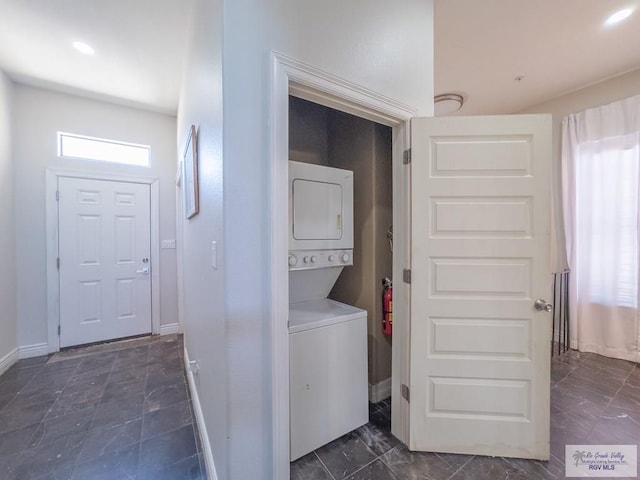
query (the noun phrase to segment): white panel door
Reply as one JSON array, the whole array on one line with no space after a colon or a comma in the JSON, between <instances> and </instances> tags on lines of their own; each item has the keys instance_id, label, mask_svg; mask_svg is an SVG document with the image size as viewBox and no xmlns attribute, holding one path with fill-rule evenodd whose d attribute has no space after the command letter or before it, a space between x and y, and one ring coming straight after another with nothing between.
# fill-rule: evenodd
<instances>
[{"instance_id":1,"label":"white panel door","mask_svg":"<svg viewBox=\"0 0 640 480\"><path fill-rule=\"evenodd\" d=\"M142 334L151 332L150 222L150 186L143 184L62 177L58 179L59 202L60 312L60 346L63 347Z\"/></svg>"},{"instance_id":2,"label":"white panel door","mask_svg":"<svg viewBox=\"0 0 640 480\"><path fill-rule=\"evenodd\" d=\"M411 206L411 236L410 449L417 450L545 459L549 456L550 362L551 314L534 308L535 299L550 299L550 195L551 119L544 115L521 116L428 118L412 119Z\"/></svg>"}]
</instances>

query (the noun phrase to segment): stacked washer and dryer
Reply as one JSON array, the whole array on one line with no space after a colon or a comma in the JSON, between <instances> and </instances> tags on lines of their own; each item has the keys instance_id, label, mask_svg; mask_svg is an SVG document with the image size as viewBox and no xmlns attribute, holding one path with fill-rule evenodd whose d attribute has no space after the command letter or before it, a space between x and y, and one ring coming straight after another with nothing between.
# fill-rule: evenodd
<instances>
[{"instance_id":1,"label":"stacked washer and dryer","mask_svg":"<svg viewBox=\"0 0 640 480\"><path fill-rule=\"evenodd\" d=\"M343 269L353 264L353 171L291 161L289 165L289 294L290 298L289 319L290 349L290 457L292 461L368 422L367 311L326 298Z\"/></svg>"}]
</instances>

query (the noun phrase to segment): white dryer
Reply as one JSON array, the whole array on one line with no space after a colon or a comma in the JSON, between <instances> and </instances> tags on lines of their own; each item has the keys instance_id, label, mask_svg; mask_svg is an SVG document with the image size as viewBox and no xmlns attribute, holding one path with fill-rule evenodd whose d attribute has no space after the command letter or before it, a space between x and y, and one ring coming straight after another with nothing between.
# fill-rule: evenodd
<instances>
[{"instance_id":1,"label":"white dryer","mask_svg":"<svg viewBox=\"0 0 640 480\"><path fill-rule=\"evenodd\" d=\"M289 161L289 251L353 249L353 171L299 162Z\"/></svg>"},{"instance_id":2,"label":"white dryer","mask_svg":"<svg viewBox=\"0 0 640 480\"><path fill-rule=\"evenodd\" d=\"M289 270L290 396L290 457L292 461L368 422L367 311L326 298L343 268L353 264L353 171L296 162L289 162Z\"/></svg>"}]
</instances>

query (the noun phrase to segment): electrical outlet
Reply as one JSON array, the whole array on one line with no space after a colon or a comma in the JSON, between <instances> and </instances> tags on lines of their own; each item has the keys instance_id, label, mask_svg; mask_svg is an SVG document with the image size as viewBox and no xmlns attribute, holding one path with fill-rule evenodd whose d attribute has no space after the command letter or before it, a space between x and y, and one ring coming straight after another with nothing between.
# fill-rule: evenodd
<instances>
[{"instance_id":1,"label":"electrical outlet","mask_svg":"<svg viewBox=\"0 0 640 480\"><path fill-rule=\"evenodd\" d=\"M190 360L188 366L189 371L193 374L196 375L198 374L199 370L199 364L197 360Z\"/></svg>"},{"instance_id":2,"label":"electrical outlet","mask_svg":"<svg viewBox=\"0 0 640 480\"><path fill-rule=\"evenodd\" d=\"M176 240L174 239L170 239L172 240L162 240L161 244L161 248L164 249L175 249L176 247Z\"/></svg>"}]
</instances>

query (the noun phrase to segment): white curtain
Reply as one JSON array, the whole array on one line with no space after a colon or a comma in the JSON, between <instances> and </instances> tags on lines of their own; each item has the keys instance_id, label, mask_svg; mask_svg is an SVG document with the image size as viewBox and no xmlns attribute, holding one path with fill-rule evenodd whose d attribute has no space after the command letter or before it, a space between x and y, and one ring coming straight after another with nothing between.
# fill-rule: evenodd
<instances>
[{"instance_id":1,"label":"white curtain","mask_svg":"<svg viewBox=\"0 0 640 480\"><path fill-rule=\"evenodd\" d=\"M563 207L568 262L571 271L570 284L570 333L571 347L604 355L639 362L640 358L639 272L640 268L640 95L621 101L568 116L563 122L562 159Z\"/></svg>"}]
</instances>

